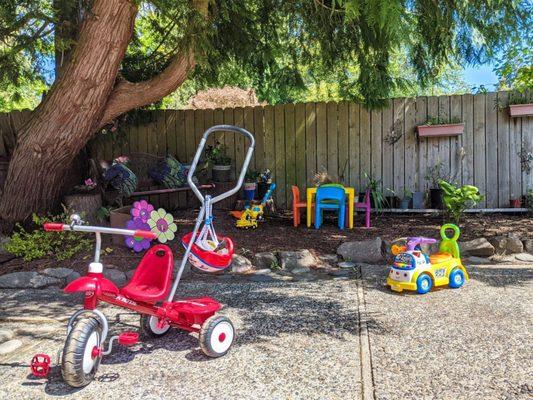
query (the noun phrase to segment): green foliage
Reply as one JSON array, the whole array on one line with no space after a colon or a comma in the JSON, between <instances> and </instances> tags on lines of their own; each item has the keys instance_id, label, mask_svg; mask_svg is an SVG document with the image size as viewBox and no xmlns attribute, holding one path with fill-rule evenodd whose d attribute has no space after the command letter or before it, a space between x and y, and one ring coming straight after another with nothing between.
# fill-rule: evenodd
<instances>
[{"instance_id":1,"label":"green foliage","mask_svg":"<svg viewBox=\"0 0 533 400\"><path fill-rule=\"evenodd\" d=\"M461 187L456 186L441 179L439 182L440 187L443 191L443 201L447 211L456 223L458 224L461 217L465 209L474 206L483 199L483 196L479 194L479 191L477 187L469 185L465 185Z\"/></svg>"},{"instance_id":2,"label":"green foliage","mask_svg":"<svg viewBox=\"0 0 533 400\"><path fill-rule=\"evenodd\" d=\"M426 120L426 125L433 125L452 124L457 124L462 122L462 120L458 117L453 117L445 118L437 116L438 117L429 117L427 121Z\"/></svg>"},{"instance_id":3,"label":"green foliage","mask_svg":"<svg viewBox=\"0 0 533 400\"><path fill-rule=\"evenodd\" d=\"M451 180L447 173L445 172L444 167L444 163L440 161L433 166L428 167L426 171L425 180L430 183L430 188L438 188L441 180Z\"/></svg>"},{"instance_id":4,"label":"green foliage","mask_svg":"<svg viewBox=\"0 0 533 400\"><path fill-rule=\"evenodd\" d=\"M27 231L19 224L17 224L16 232L13 233L9 241L5 246L5 250L19 257L23 257L24 261L30 261L47 257L52 257L59 261L65 260L71 258L80 251L90 250L91 246L91 241L78 233L69 231L63 232L45 232L42 227L45 222L62 222L67 223L68 219L67 213L57 216L39 216L34 213L32 218L35 225L36 229L32 231Z\"/></svg>"},{"instance_id":5,"label":"green foliage","mask_svg":"<svg viewBox=\"0 0 533 400\"><path fill-rule=\"evenodd\" d=\"M122 77L137 82L156 76L170 63L175 54L194 48L197 66L189 81L171 102L178 105L199 89L228 85L255 88L260 99L273 103L320 100L361 100L371 107L383 105L388 96L420 94L430 89L442 90L442 85L465 86L456 72L463 66L486 62L505 52L498 69L508 85L530 85L531 49L529 36L517 33L531 27L531 13L527 2L516 0L496 0L489 2L477 0L419 0L412 2L397 0L303 0L295 1L275 0L209 1L209 14L207 20L190 6L195 3L187 0L171 0L139 1L135 29L120 71ZM50 60L73 46L72 27L80 24L79 15L90 16L93 1L45 0L8 0L0 3L0 85L9 83L19 87L27 82L49 78ZM521 68L515 72L512 68L517 59ZM74 3L78 4L79 10L71 10Z\"/></svg>"},{"instance_id":6,"label":"green foliage","mask_svg":"<svg viewBox=\"0 0 533 400\"><path fill-rule=\"evenodd\" d=\"M208 145L205 152L207 161L213 165L231 165L231 159L226 153L226 146L218 141L213 145Z\"/></svg>"},{"instance_id":7,"label":"green foliage","mask_svg":"<svg viewBox=\"0 0 533 400\"><path fill-rule=\"evenodd\" d=\"M369 174L365 171L363 174L366 181L366 189L369 189L374 204L374 208L380 213L384 207L387 203L383 192L381 189L382 185L382 181L374 178Z\"/></svg>"}]
</instances>

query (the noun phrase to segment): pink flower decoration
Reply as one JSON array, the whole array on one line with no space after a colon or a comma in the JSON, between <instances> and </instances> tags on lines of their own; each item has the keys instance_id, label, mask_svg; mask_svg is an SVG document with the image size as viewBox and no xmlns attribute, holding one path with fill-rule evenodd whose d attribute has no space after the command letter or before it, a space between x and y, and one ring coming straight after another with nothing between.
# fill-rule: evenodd
<instances>
[{"instance_id":1,"label":"pink flower decoration","mask_svg":"<svg viewBox=\"0 0 533 400\"><path fill-rule=\"evenodd\" d=\"M145 200L141 200L133 203L133 205L130 211L131 214L133 218L138 218L144 223L146 223L150 217L151 212L154 210L154 207L146 201Z\"/></svg>"}]
</instances>

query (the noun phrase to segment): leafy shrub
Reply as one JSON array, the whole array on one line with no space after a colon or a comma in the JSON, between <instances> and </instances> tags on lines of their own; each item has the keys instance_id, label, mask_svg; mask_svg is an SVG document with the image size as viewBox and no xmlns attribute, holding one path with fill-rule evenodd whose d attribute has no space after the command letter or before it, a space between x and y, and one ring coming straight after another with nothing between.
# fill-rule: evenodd
<instances>
[{"instance_id":1,"label":"leafy shrub","mask_svg":"<svg viewBox=\"0 0 533 400\"><path fill-rule=\"evenodd\" d=\"M16 229L5 246L5 250L19 257L23 257L24 261L30 261L50 256L54 257L58 261L60 261L71 258L78 252L91 249L91 241L78 233L69 231L61 232L45 232L42 225L46 222L63 222L68 221L68 215L65 213L58 216L40 216L33 214L32 219L37 228L32 231L27 231L18 223Z\"/></svg>"},{"instance_id":2,"label":"leafy shrub","mask_svg":"<svg viewBox=\"0 0 533 400\"><path fill-rule=\"evenodd\" d=\"M443 201L447 211L457 224L466 208L473 207L484 198L479 193L479 191L477 187L469 185L465 185L461 187L456 186L453 184L440 179L439 185L443 191Z\"/></svg>"}]
</instances>

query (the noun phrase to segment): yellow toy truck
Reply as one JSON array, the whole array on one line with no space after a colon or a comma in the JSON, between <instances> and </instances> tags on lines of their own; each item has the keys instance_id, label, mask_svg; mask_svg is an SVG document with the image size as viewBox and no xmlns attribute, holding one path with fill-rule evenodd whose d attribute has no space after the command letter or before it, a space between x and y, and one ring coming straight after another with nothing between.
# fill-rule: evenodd
<instances>
[{"instance_id":1,"label":"yellow toy truck","mask_svg":"<svg viewBox=\"0 0 533 400\"><path fill-rule=\"evenodd\" d=\"M407 239L407 246L393 244L391 250L395 257L387 278L387 284L393 291L400 292L407 290L415 291L420 294L428 293L434 287L447 285L452 288L461 288L469 278L468 274L461 260L459 247L457 243L460 233L459 228L453 224L445 224L440 228L441 241L438 252L429 256L421 251L421 245L436 243L436 239L420 237L411 237ZM455 233L451 238L447 237L446 232L449 228Z\"/></svg>"}]
</instances>

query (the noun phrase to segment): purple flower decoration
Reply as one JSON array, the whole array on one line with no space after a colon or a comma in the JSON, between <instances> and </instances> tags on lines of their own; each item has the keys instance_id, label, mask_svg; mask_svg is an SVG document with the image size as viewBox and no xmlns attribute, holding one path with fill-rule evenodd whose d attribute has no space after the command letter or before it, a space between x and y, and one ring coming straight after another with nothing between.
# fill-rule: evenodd
<instances>
[{"instance_id":1,"label":"purple flower decoration","mask_svg":"<svg viewBox=\"0 0 533 400\"><path fill-rule=\"evenodd\" d=\"M141 200L139 201L135 201L130 211L131 214L134 219L138 218L142 220L142 222L146 223L150 217L151 212L154 210L154 207L146 201L145 200Z\"/></svg>"},{"instance_id":2,"label":"purple flower decoration","mask_svg":"<svg viewBox=\"0 0 533 400\"><path fill-rule=\"evenodd\" d=\"M151 240L144 238L139 238L132 236L127 236L125 239L126 246L133 249L136 252L140 252L146 250L150 247ZM135 218L127 222L126 228L132 230L141 230L150 231L150 226L145 222L144 222L139 218Z\"/></svg>"}]
</instances>

